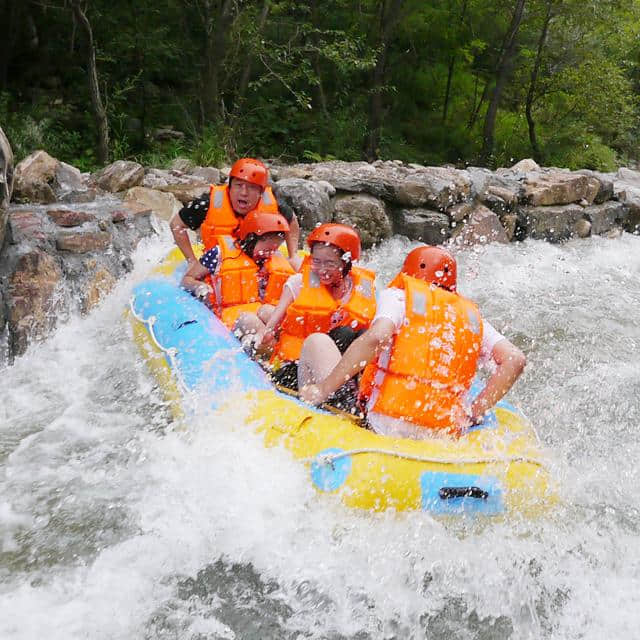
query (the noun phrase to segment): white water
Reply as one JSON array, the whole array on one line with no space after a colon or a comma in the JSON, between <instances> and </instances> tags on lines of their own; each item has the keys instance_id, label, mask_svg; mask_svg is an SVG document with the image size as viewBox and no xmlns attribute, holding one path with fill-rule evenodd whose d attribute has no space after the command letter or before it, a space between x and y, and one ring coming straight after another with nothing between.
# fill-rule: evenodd
<instances>
[{"instance_id":1,"label":"white water","mask_svg":"<svg viewBox=\"0 0 640 640\"><path fill-rule=\"evenodd\" d=\"M557 246L532 242L459 254L461 290L478 302L486 317L525 350L528 369L510 396L531 417L547 447L566 503L540 521L441 522L423 514L373 516L349 511L334 499L316 495L304 469L282 449L267 450L243 424L241 408L215 420L204 414L185 430L171 422L163 400L135 349L122 313L132 287L169 246L167 238L146 244L139 252L134 273L89 318L76 319L1 373L0 398L0 638L96 639L343 638L515 639L528 638L640 638L639 396L640 392L640 238L626 235L616 240L598 238ZM396 238L369 255L386 283L411 245Z\"/></svg>"}]
</instances>

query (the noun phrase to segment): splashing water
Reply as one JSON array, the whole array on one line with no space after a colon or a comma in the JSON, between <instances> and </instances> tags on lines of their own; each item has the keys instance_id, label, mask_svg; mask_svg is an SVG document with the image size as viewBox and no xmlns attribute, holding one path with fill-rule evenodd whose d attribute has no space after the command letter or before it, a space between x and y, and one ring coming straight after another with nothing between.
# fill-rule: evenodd
<instances>
[{"instance_id":1,"label":"splashing water","mask_svg":"<svg viewBox=\"0 0 640 640\"><path fill-rule=\"evenodd\" d=\"M122 311L133 287L170 246L166 235L140 247L134 272L100 308L84 319L77 318L2 372L0 412L0 638L100 639L395 638L466 639L635 637L640 621L640 500L638 492L640 366L639 362L640 238L626 235L614 241L598 238L557 246L534 242L459 253L460 291L477 302L486 318L526 352L529 365L509 397L529 415L549 450L554 474L561 488L564 504L543 520L441 521L422 513L373 515L346 510L337 500L314 493L305 468L279 448L267 450L244 423L245 407L234 408L221 416L208 414L204 397L199 415L190 425L172 423L167 406L135 349ZM396 237L369 253L367 265L379 270L381 283L388 282L413 244Z\"/></svg>"}]
</instances>

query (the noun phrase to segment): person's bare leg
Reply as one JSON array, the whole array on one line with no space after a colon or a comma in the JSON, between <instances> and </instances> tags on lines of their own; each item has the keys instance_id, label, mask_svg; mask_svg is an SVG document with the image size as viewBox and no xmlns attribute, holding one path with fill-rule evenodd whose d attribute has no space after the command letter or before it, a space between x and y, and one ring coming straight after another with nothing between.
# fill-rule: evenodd
<instances>
[{"instance_id":1,"label":"person's bare leg","mask_svg":"<svg viewBox=\"0 0 640 640\"><path fill-rule=\"evenodd\" d=\"M326 378L340 360L342 356L335 343L327 334L316 333L311 335L304 341L298 365L298 388L302 388L305 384L315 384Z\"/></svg>"}]
</instances>

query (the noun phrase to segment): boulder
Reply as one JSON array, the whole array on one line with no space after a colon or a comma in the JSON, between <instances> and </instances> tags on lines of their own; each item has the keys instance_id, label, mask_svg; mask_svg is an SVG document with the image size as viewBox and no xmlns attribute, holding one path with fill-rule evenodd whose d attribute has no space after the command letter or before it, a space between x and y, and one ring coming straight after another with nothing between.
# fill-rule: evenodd
<instances>
[{"instance_id":1,"label":"boulder","mask_svg":"<svg viewBox=\"0 0 640 640\"><path fill-rule=\"evenodd\" d=\"M591 223L591 235L603 235L612 230L624 226L627 220L629 211L628 206L624 203L616 201L609 201L603 204L588 206L583 211L583 216Z\"/></svg>"},{"instance_id":2,"label":"boulder","mask_svg":"<svg viewBox=\"0 0 640 640\"><path fill-rule=\"evenodd\" d=\"M161 187L157 190L171 194L184 205L188 204L192 200L201 196L209 193L209 183L194 183L175 185L169 185L165 187Z\"/></svg>"},{"instance_id":3,"label":"boulder","mask_svg":"<svg viewBox=\"0 0 640 640\"><path fill-rule=\"evenodd\" d=\"M527 173L540 171L540 167L532 158L528 158L519 161L511 167L510 166L510 171L523 174Z\"/></svg>"},{"instance_id":4,"label":"boulder","mask_svg":"<svg viewBox=\"0 0 640 640\"><path fill-rule=\"evenodd\" d=\"M26 351L29 341L45 337L55 326L58 315L59 296L56 296L56 291L62 280L62 271L55 258L43 251L36 249L21 256L8 281L7 294L7 314L10 342L10 350L13 355L20 355Z\"/></svg>"},{"instance_id":5,"label":"boulder","mask_svg":"<svg viewBox=\"0 0 640 640\"><path fill-rule=\"evenodd\" d=\"M456 244L463 246L471 246L496 242L505 243L509 243L509 238L497 215L485 206L478 204L470 215L466 223L456 228L453 234L453 239Z\"/></svg>"},{"instance_id":6,"label":"boulder","mask_svg":"<svg viewBox=\"0 0 640 640\"><path fill-rule=\"evenodd\" d=\"M190 173L194 169L196 165L192 160L188 158L178 157L173 160L170 169L178 171L184 173Z\"/></svg>"},{"instance_id":7,"label":"boulder","mask_svg":"<svg viewBox=\"0 0 640 640\"><path fill-rule=\"evenodd\" d=\"M500 217L500 221L505 231L507 237L510 242L514 239L516 231L518 218L516 213L510 213Z\"/></svg>"},{"instance_id":8,"label":"boulder","mask_svg":"<svg viewBox=\"0 0 640 640\"><path fill-rule=\"evenodd\" d=\"M620 182L632 185L640 188L640 172L623 167L617 170L615 182Z\"/></svg>"},{"instance_id":9,"label":"boulder","mask_svg":"<svg viewBox=\"0 0 640 640\"><path fill-rule=\"evenodd\" d=\"M139 206L150 209L160 218L164 220L168 220L182 208L182 204L173 194L143 187L133 187L127 191L124 198L124 202L134 202Z\"/></svg>"},{"instance_id":10,"label":"boulder","mask_svg":"<svg viewBox=\"0 0 640 640\"><path fill-rule=\"evenodd\" d=\"M8 216L8 208L12 197L14 177L13 154L10 144L0 126L0 250L2 250L6 233L6 228Z\"/></svg>"},{"instance_id":11,"label":"boulder","mask_svg":"<svg viewBox=\"0 0 640 640\"><path fill-rule=\"evenodd\" d=\"M116 283L116 279L105 267L95 265L96 261L94 260L87 266L87 270L95 270L90 278L88 283L84 289L81 305L82 312L86 313L99 304L104 298L114 287Z\"/></svg>"},{"instance_id":12,"label":"boulder","mask_svg":"<svg viewBox=\"0 0 640 640\"><path fill-rule=\"evenodd\" d=\"M47 216L57 225L63 227L72 227L79 226L90 221L95 221L95 216L86 212L63 209L58 209L54 210L47 210Z\"/></svg>"},{"instance_id":13,"label":"boulder","mask_svg":"<svg viewBox=\"0 0 640 640\"><path fill-rule=\"evenodd\" d=\"M498 173L482 167L470 167L460 172L467 177L471 185L471 197L481 199L488 191L489 187L494 186L516 194L519 200L522 187L523 174L515 173L508 169L506 173Z\"/></svg>"},{"instance_id":14,"label":"boulder","mask_svg":"<svg viewBox=\"0 0 640 640\"><path fill-rule=\"evenodd\" d=\"M53 186L57 168L61 163L44 151L40 150L31 154L16 166L15 174L14 197L17 201L26 201L34 203L50 203L55 202L56 198Z\"/></svg>"},{"instance_id":15,"label":"boulder","mask_svg":"<svg viewBox=\"0 0 640 640\"><path fill-rule=\"evenodd\" d=\"M12 244L19 244L24 243L32 247L37 247L44 248L52 244L51 237L47 230L47 222L43 214L35 211L22 209L15 209L9 212L8 223L8 227L10 235L10 240Z\"/></svg>"},{"instance_id":16,"label":"boulder","mask_svg":"<svg viewBox=\"0 0 640 640\"><path fill-rule=\"evenodd\" d=\"M447 213L451 221L455 223L460 222L471 214L475 206L474 202L463 202L452 206L447 209Z\"/></svg>"},{"instance_id":17,"label":"boulder","mask_svg":"<svg viewBox=\"0 0 640 640\"><path fill-rule=\"evenodd\" d=\"M592 225L590 221L584 218L577 221L574 226L575 235L580 238L586 238L590 236L592 229Z\"/></svg>"},{"instance_id":18,"label":"boulder","mask_svg":"<svg viewBox=\"0 0 640 640\"><path fill-rule=\"evenodd\" d=\"M399 234L404 235L413 240L418 240L433 245L440 244L444 241L449 238L450 234L449 216L447 214L426 209L401 209L393 213L394 231Z\"/></svg>"},{"instance_id":19,"label":"boulder","mask_svg":"<svg viewBox=\"0 0 640 640\"><path fill-rule=\"evenodd\" d=\"M274 195L279 202L283 202L293 208L303 229L310 230L320 223L326 222L331 219L332 210L331 203L326 188L311 180L306 180L298 178L287 178L278 181L274 186Z\"/></svg>"},{"instance_id":20,"label":"boulder","mask_svg":"<svg viewBox=\"0 0 640 640\"><path fill-rule=\"evenodd\" d=\"M583 219L584 208L576 204L558 206L520 207L518 214L518 222L524 233L532 238L546 240L552 242L557 242L568 239L575 234L575 226L578 221Z\"/></svg>"},{"instance_id":21,"label":"boulder","mask_svg":"<svg viewBox=\"0 0 640 640\"><path fill-rule=\"evenodd\" d=\"M103 190L111 192L117 192L124 191L133 187L140 185L144 178L144 168L138 163L130 161L120 160L105 167L91 176L91 182Z\"/></svg>"},{"instance_id":22,"label":"boulder","mask_svg":"<svg viewBox=\"0 0 640 640\"><path fill-rule=\"evenodd\" d=\"M362 246L366 248L392 235L392 224L386 212L385 204L379 199L367 194L337 196L334 200L334 212L333 217L336 222L347 224L357 229L360 235Z\"/></svg>"},{"instance_id":23,"label":"boulder","mask_svg":"<svg viewBox=\"0 0 640 640\"><path fill-rule=\"evenodd\" d=\"M598 190L594 199L594 204L601 204L614 198L614 180L606 174L586 169L575 172L577 173L585 175L596 180L598 184Z\"/></svg>"},{"instance_id":24,"label":"boulder","mask_svg":"<svg viewBox=\"0 0 640 640\"><path fill-rule=\"evenodd\" d=\"M189 172L190 181L195 182L204 183L208 185L215 184L220 184L225 181L222 180L220 170L213 167L205 167L197 166Z\"/></svg>"},{"instance_id":25,"label":"boulder","mask_svg":"<svg viewBox=\"0 0 640 640\"><path fill-rule=\"evenodd\" d=\"M546 173L528 175L524 182L524 198L527 203L533 206L542 206L563 205L583 201L587 204L592 204L599 190L599 185L595 187L592 178L581 174L562 171L551 171Z\"/></svg>"},{"instance_id":26,"label":"boulder","mask_svg":"<svg viewBox=\"0 0 640 640\"><path fill-rule=\"evenodd\" d=\"M56 246L59 251L64 251L72 253L86 253L96 251L102 251L108 248L111 243L111 236L108 232L99 231L95 232L62 232L56 235Z\"/></svg>"},{"instance_id":27,"label":"boulder","mask_svg":"<svg viewBox=\"0 0 640 640\"><path fill-rule=\"evenodd\" d=\"M442 167L425 167L414 171L397 182L394 191L394 200L400 204L411 207L429 206L443 211L455 204L469 198L471 193L471 181L464 173L452 168Z\"/></svg>"}]
</instances>

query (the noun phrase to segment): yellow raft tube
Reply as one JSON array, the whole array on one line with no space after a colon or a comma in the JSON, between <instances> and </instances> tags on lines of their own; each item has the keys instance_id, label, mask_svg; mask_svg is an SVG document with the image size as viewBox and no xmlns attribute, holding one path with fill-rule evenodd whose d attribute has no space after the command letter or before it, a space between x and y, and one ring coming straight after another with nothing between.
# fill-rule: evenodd
<instances>
[{"instance_id":1,"label":"yellow raft tube","mask_svg":"<svg viewBox=\"0 0 640 640\"><path fill-rule=\"evenodd\" d=\"M247 357L238 342L206 307L178 286L185 265L178 250L174 250L152 276L134 288L129 314L135 341L168 397L176 417L184 412L186 394L204 394L213 409L223 411L231 406L250 407L247 424L262 432L266 446L284 446L309 468L310 480L320 492L337 494L346 506L375 511L392 510L422 510L437 514L497 515L514 512L533 517L548 508L556 499L544 454L534 429L521 412L507 402L500 402L484 422L460 439L436 438L419 441L382 436L361 427L351 418L308 406L291 396L275 389L262 369Z\"/></svg>"}]
</instances>

